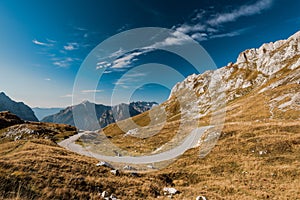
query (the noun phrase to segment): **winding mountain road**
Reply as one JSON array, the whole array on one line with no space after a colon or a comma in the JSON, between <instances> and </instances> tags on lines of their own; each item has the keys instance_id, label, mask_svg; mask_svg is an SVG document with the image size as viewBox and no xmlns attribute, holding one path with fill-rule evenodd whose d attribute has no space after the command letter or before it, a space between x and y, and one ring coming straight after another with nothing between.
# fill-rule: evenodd
<instances>
[{"instance_id":1,"label":"winding mountain road","mask_svg":"<svg viewBox=\"0 0 300 200\"><path fill-rule=\"evenodd\" d=\"M152 154L145 156L107 156L96 153L90 151L86 148L82 146L75 143L75 141L85 134L92 133L89 131L81 132L69 138L58 143L61 146L69 150L77 153L83 155L96 158L100 160L104 160L113 162L133 164L143 164L160 162L172 159L177 157L183 154L187 150L196 146L201 137L206 130L213 126L206 126L204 127L198 128L192 131L185 139L181 144L170 150L160 153L156 154Z\"/></svg>"}]
</instances>

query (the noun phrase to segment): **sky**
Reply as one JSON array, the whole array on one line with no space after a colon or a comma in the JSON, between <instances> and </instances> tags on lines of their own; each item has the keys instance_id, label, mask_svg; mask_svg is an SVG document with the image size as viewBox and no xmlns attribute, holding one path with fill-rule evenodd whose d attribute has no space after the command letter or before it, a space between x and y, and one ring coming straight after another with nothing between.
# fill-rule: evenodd
<instances>
[{"instance_id":1,"label":"sky","mask_svg":"<svg viewBox=\"0 0 300 200\"><path fill-rule=\"evenodd\" d=\"M300 0L250 0L246 1L232 0L186 0L182 1L166 0L162 1L156 0L113 0L109 1L95 0L50 0L41 1L35 0L0 0L0 91L4 91L8 96L17 101L22 101L32 107L65 107L86 99L107 105L140 100L162 102L167 99L173 85L193 73L201 73L188 60L164 49L173 46L183 48L187 36L198 44L202 46L216 65L199 66L204 70L222 67L231 62L235 62L237 57L240 52L249 48L257 48L264 43L287 38L291 35L300 30ZM128 39L133 30L148 27L157 27L170 30L170 35L160 41L151 36L148 40L137 34ZM122 36L120 41L114 40L115 36ZM129 45L141 45L130 50ZM193 54L193 50L188 50L183 53ZM157 49L152 48L157 46L162 47ZM95 58L90 58L91 52Z\"/></svg>"}]
</instances>

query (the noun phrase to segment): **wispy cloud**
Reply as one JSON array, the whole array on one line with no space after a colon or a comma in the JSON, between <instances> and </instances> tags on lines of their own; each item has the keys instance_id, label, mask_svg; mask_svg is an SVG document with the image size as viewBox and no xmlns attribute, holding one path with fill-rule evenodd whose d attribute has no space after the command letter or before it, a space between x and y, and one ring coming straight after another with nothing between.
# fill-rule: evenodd
<instances>
[{"instance_id":1,"label":"wispy cloud","mask_svg":"<svg viewBox=\"0 0 300 200\"><path fill-rule=\"evenodd\" d=\"M84 94L89 93L99 93L104 91L102 90L82 90L81 93L86 93Z\"/></svg>"},{"instance_id":2,"label":"wispy cloud","mask_svg":"<svg viewBox=\"0 0 300 200\"><path fill-rule=\"evenodd\" d=\"M194 25L182 24L181 26L177 28L177 32L178 31L185 33L193 32L204 31L208 28L207 27L206 25L198 24Z\"/></svg>"},{"instance_id":3,"label":"wispy cloud","mask_svg":"<svg viewBox=\"0 0 300 200\"><path fill-rule=\"evenodd\" d=\"M69 41L62 41L51 38L51 39L47 38L41 39L32 39L32 43L40 47L37 53L40 54L45 55L53 66L64 68L75 65L79 65L79 61L83 61L80 59L83 54L81 53L86 50L92 46L91 41L93 38L90 36L94 36L97 34L95 32L91 32L85 28L81 27L73 26L71 24L71 32L70 30L67 36ZM80 49L81 51L77 51Z\"/></svg>"},{"instance_id":4,"label":"wispy cloud","mask_svg":"<svg viewBox=\"0 0 300 200\"><path fill-rule=\"evenodd\" d=\"M245 16L249 16L261 13L264 10L270 8L272 4L272 0L260 0L255 3L251 5L246 5L242 6L239 8L227 13L223 13L216 15L217 16L213 18L208 21L208 24L213 25L219 25L224 23L236 21L239 18Z\"/></svg>"},{"instance_id":5,"label":"wispy cloud","mask_svg":"<svg viewBox=\"0 0 300 200\"><path fill-rule=\"evenodd\" d=\"M142 52L134 52L130 53L119 58L113 61L111 68L120 69L120 68L129 67L130 65L134 60L134 58L144 53Z\"/></svg>"},{"instance_id":6,"label":"wispy cloud","mask_svg":"<svg viewBox=\"0 0 300 200\"><path fill-rule=\"evenodd\" d=\"M195 11L195 16L191 18L191 20L178 25L171 28L175 31L167 37L162 40L148 46L143 47L135 49L130 52L120 49L112 54L105 58L101 58L97 64L95 69L107 69L103 72L107 74L118 71L123 71L132 66L133 62L137 61L140 55L165 47L180 45L184 44L190 40L189 36L198 41L203 41L213 39L215 38L232 37L240 35L244 33L254 27L242 27L241 29L233 30L226 30L226 26L223 26L228 22L232 22L237 20L241 17L246 16L250 16L261 13L263 11L271 7L273 0L258 0L252 4L243 5L236 7L230 12L222 12L216 13L211 11L199 10ZM126 84L123 82L118 82L115 84L124 85Z\"/></svg>"},{"instance_id":7,"label":"wispy cloud","mask_svg":"<svg viewBox=\"0 0 300 200\"><path fill-rule=\"evenodd\" d=\"M52 80L50 78L46 78L43 80L50 81Z\"/></svg>"},{"instance_id":8,"label":"wispy cloud","mask_svg":"<svg viewBox=\"0 0 300 200\"><path fill-rule=\"evenodd\" d=\"M71 94L67 94L59 97L63 98L72 98L74 96Z\"/></svg>"},{"instance_id":9,"label":"wispy cloud","mask_svg":"<svg viewBox=\"0 0 300 200\"><path fill-rule=\"evenodd\" d=\"M224 26L226 23L231 22L237 21L239 18L258 14L265 10L270 8L272 6L273 0L259 0L254 3L240 6L235 8L230 12L221 12L217 13L209 12L202 10L196 12L196 16L193 17L190 22L186 22L173 28L175 30L187 34L197 41L202 41L211 39L216 38L227 37L231 37L239 35L250 29L246 28L238 30L232 30L228 32Z\"/></svg>"},{"instance_id":10,"label":"wispy cloud","mask_svg":"<svg viewBox=\"0 0 300 200\"><path fill-rule=\"evenodd\" d=\"M254 27L249 27L245 28L237 30L234 31L221 34L212 35L210 38L219 38L228 37L232 37L240 35L245 32L253 28Z\"/></svg>"},{"instance_id":11,"label":"wispy cloud","mask_svg":"<svg viewBox=\"0 0 300 200\"><path fill-rule=\"evenodd\" d=\"M156 44L143 48L144 51L150 51L157 48L161 48L169 46L180 45L184 44L187 41L189 41L189 37L181 32L176 30L168 37L163 40L163 41L155 43Z\"/></svg>"},{"instance_id":12,"label":"wispy cloud","mask_svg":"<svg viewBox=\"0 0 300 200\"><path fill-rule=\"evenodd\" d=\"M54 45L51 43L47 43L39 41L35 39L31 41L33 42L33 43L37 45L49 47Z\"/></svg>"},{"instance_id":13,"label":"wispy cloud","mask_svg":"<svg viewBox=\"0 0 300 200\"><path fill-rule=\"evenodd\" d=\"M96 69L100 69L107 68L111 66L111 63L110 63L106 61L100 61L102 62L98 62L96 68Z\"/></svg>"},{"instance_id":14,"label":"wispy cloud","mask_svg":"<svg viewBox=\"0 0 300 200\"><path fill-rule=\"evenodd\" d=\"M70 51L79 49L79 44L75 42L71 43L68 43L68 44L64 46L64 48L66 51Z\"/></svg>"},{"instance_id":15,"label":"wispy cloud","mask_svg":"<svg viewBox=\"0 0 300 200\"><path fill-rule=\"evenodd\" d=\"M53 65L64 68L67 67L69 67L74 60L73 58L68 57L60 60L58 60L54 62L53 61ZM58 59L60 58L55 58Z\"/></svg>"},{"instance_id":16,"label":"wispy cloud","mask_svg":"<svg viewBox=\"0 0 300 200\"><path fill-rule=\"evenodd\" d=\"M75 30L82 31L87 31L87 29L82 27L75 26L73 27Z\"/></svg>"},{"instance_id":17,"label":"wispy cloud","mask_svg":"<svg viewBox=\"0 0 300 200\"><path fill-rule=\"evenodd\" d=\"M148 75L145 73L132 73L130 74L125 74L122 78L117 80L114 84L114 85L119 86L125 89L127 89L131 87L135 87L136 83L140 82L143 78L144 77Z\"/></svg>"}]
</instances>

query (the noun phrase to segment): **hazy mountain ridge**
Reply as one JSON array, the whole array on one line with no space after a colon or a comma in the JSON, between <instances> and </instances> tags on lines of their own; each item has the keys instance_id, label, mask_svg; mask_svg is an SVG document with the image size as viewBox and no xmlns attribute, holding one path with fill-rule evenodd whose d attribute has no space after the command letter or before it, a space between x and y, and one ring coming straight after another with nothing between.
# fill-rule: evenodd
<instances>
[{"instance_id":1,"label":"hazy mountain ridge","mask_svg":"<svg viewBox=\"0 0 300 200\"><path fill-rule=\"evenodd\" d=\"M105 105L92 103L88 101L85 101L77 105L68 107L60 111L59 113L45 117L40 121L47 122L51 122L64 124L75 125L73 115L74 111L75 112L84 117L77 121L76 122L77 127L81 129L88 130L94 130L99 129L99 124L101 128L110 124L139 114L147 110L151 109L153 105L159 105L155 102L143 102L139 101L137 102L133 102L129 104L121 104L114 106L107 106ZM96 116L92 116L95 110ZM95 122L95 118L99 120Z\"/></svg>"},{"instance_id":2,"label":"hazy mountain ridge","mask_svg":"<svg viewBox=\"0 0 300 200\"><path fill-rule=\"evenodd\" d=\"M11 99L3 92L1 92L0 95L0 111L9 111L15 114L19 117L24 120L31 121L38 121L38 120L31 108L23 103L24 102L16 102Z\"/></svg>"},{"instance_id":3,"label":"hazy mountain ridge","mask_svg":"<svg viewBox=\"0 0 300 200\"><path fill-rule=\"evenodd\" d=\"M36 116L39 120L42 120L44 117L58 113L61 110L65 108L45 108L35 107L31 109L34 111L34 112Z\"/></svg>"}]
</instances>

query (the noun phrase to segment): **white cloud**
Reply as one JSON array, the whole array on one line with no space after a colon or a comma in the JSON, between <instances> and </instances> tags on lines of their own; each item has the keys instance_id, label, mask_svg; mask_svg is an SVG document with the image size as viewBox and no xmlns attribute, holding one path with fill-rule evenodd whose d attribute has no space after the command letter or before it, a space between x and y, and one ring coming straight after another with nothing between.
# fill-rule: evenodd
<instances>
[{"instance_id":1,"label":"white cloud","mask_svg":"<svg viewBox=\"0 0 300 200\"><path fill-rule=\"evenodd\" d=\"M46 78L43 80L50 81L52 80L50 78Z\"/></svg>"},{"instance_id":2,"label":"white cloud","mask_svg":"<svg viewBox=\"0 0 300 200\"><path fill-rule=\"evenodd\" d=\"M49 46L53 46L53 44L49 43L47 43L41 42L35 39L31 41L33 42L33 43L37 45L51 47Z\"/></svg>"},{"instance_id":3,"label":"white cloud","mask_svg":"<svg viewBox=\"0 0 300 200\"><path fill-rule=\"evenodd\" d=\"M145 52L150 51L157 49L163 48L164 47L177 45L181 45L187 42L190 38L185 34L181 32L176 30L168 37L161 42L158 42L150 46L146 47L143 48L143 49Z\"/></svg>"},{"instance_id":4,"label":"white cloud","mask_svg":"<svg viewBox=\"0 0 300 200\"><path fill-rule=\"evenodd\" d=\"M124 75L129 78L133 78L146 76L148 74L144 73L133 73L129 74Z\"/></svg>"},{"instance_id":5,"label":"white cloud","mask_svg":"<svg viewBox=\"0 0 300 200\"><path fill-rule=\"evenodd\" d=\"M77 50L79 48L79 44L74 42L72 43L68 43L68 44L64 46L64 49L68 51Z\"/></svg>"},{"instance_id":6,"label":"white cloud","mask_svg":"<svg viewBox=\"0 0 300 200\"><path fill-rule=\"evenodd\" d=\"M199 24L193 25L184 24L180 26L175 30L185 33L196 32L201 31L205 31L207 28L207 26L202 24Z\"/></svg>"},{"instance_id":7,"label":"white cloud","mask_svg":"<svg viewBox=\"0 0 300 200\"><path fill-rule=\"evenodd\" d=\"M53 62L53 65L55 65L59 67L64 67L62 68L67 67L69 67L73 61L73 59L69 57L66 58L62 60L60 60Z\"/></svg>"},{"instance_id":8,"label":"white cloud","mask_svg":"<svg viewBox=\"0 0 300 200\"><path fill-rule=\"evenodd\" d=\"M125 53L125 52L121 47L120 49L116 51L109 55L109 58L113 58L118 57Z\"/></svg>"},{"instance_id":9,"label":"white cloud","mask_svg":"<svg viewBox=\"0 0 300 200\"><path fill-rule=\"evenodd\" d=\"M82 90L81 93L98 93L103 92L103 90Z\"/></svg>"},{"instance_id":10,"label":"white cloud","mask_svg":"<svg viewBox=\"0 0 300 200\"><path fill-rule=\"evenodd\" d=\"M71 94L67 94L59 97L63 98L72 98L74 96Z\"/></svg>"},{"instance_id":11,"label":"white cloud","mask_svg":"<svg viewBox=\"0 0 300 200\"><path fill-rule=\"evenodd\" d=\"M47 38L46 40L51 43L56 43L57 41L50 39Z\"/></svg>"},{"instance_id":12,"label":"white cloud","mask_svg":"<svg viewBox=\"0 0 300 200\"><path fill-rule=\"evenodd\" d=\"M136 83L140 82L143 78L143 77L147 75L146 73L132 73L128 74L128 73L126 74L116 81L114 84L115 85L119 86L125 89L127 89L131 87L135 87L136 85Z\"/></svg>"},{"instance_id":13,"label":"white cloud","mask_svg":"<svg viewBox=\"0 0 300 200\"><path fill-rule=\"evenodd\" d=\"M108 74L112 73L112 71L106 70L102 73L107 74Z\"/></svg>"},{"instance_id":14,"label":"white cloud","mask_svg":"<svg viewBox=\"0 0 300 200\"><path fill-rule=\"evenodd\" d=\"M236 21L239 18L245 16L249 16L253 15L258 14L262 11L269 8L272 4L272 0L260 0L255 3L251 5L244 5L237 9L232 11L233 12L219 14L215 17L209 20L208 23L209 24L215 26L225 23L230 22Z\"/></svg>"},{"instance_id":15,"label":"white cloud","mask_svg":"<svg viewBox=\"0 0 300 200\"><path fill-rule=\"evenodd\" d=\"M87 29L82 27L76 27L75 25L74 29L76 30L83 31L87 31Z\"/></svg>"},{"instance_id":16,"label":"white cloud","mask_svg":"<svg viewBox=\"0 0 300 200\"><path fill-rule=\"evenodd\" d=\"M199 41L203 41L207 40L208 36L206 33L195 33L192 35L190 36L195 40Z\"/></svg>"},{"instance_id":17,"label":"white cloud","mask_svg":"<svg viewBox=\"0 0 300 200\"><path fill-rule=\"evenodd\" d=\"M101 61L103 62L98 62L96 68L97 69L101 69L106 68L111 66L111 63L110 63L106 61Z\"/></svg>"},{"instance_id":18,"label":"white cloud","mask_svg":"<svg viewBox=\"0 0 300 200\"><path fill-rule=\"evenodd\" d=\"M131 53L115 60L113 62L111 68L116 68L116 69L120 68L129 67L129 66L132 62L134 58L144 53L142 52L134 52L132 53Z\"/></svg>"},{"instance_id":19,"label":"white cloud","mask_svg":"<svg viewBox=\"0 0 300 200\"><path fill-rule=\"evenodd\" d=\"M248 28L241 29L234 31L226 33L213 35L209 38L219 38L228 37L232 37L240 35L250 29L252 29L252 27L248 27Z\"/></svg>"},{"instance_id":20,"label":"white cloud","mask_svg":"<svg viewBox=\"0 0 300 200\"><path fill-rule=\"evenodd\" d=\"M161 41L148 46L136 49L132 52L128 54L122 48L105 58L101 58L101 61L97 63L96 69L108 68L111 70L107 70L103 73L111 73L119 70L123 70L129 67L136 59L140 55L154 50L163 48L169 46L181 45L186 43L191 37L195 40L199 41L203 41L215 38L229 37L233 37L241 34L250 28L248 28L227 32L221 29L220 28L222 24L227 22L234 21L243 16L249 16L257 14L271 6L273 0L259 0L255 3L250 5L244 5L237 8L230 13L213 14L210 12L202 10L196 12L196 16L192 18L190 23L184 23L181 25L172 28L174 31L170 36ZM108 59L116 59L112 61L105 61Z\"/></svg>"},{"instance_id":21,"label":"white cloud","mask_svg":"<svg viewBox=\"0 0 300 200\"><path fill-rule=\"evenodd\" d=\"M271 7L273 0L259 0L252 4L243 5L236 8L230 12L220 13L214 13L202 10L196 11L196 16L191 19L191 23L183 23L183 24L172 28L176 31L174 32L178 31L187 34L197 41L202 41L214 38L231 37L239 35L246 31L249 28L233 31L226 33L222 25L228 22L232 22L237 20L241 17L250 16L261 13L263 11ZM171 38L174 44L176 40Z\"/></svg>"}]
</instances>

